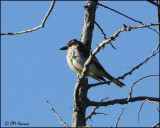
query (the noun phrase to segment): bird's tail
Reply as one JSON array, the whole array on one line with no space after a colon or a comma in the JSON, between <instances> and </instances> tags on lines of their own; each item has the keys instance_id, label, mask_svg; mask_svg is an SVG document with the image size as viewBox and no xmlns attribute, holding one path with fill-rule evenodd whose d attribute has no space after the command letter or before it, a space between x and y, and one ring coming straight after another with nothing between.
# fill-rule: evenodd
<instances>
[{"instance_id":1,"label":"bird's tail","mask_svg":"<svg viewBox=\"0 0 160 128\"><path fill-rule=\"evenodd\" d=\"M115 84L119 87L121 87L125 86L125 84L116 79L106 72L105 76L103 77L105 77Z\"/></svg>"}]
</instances>

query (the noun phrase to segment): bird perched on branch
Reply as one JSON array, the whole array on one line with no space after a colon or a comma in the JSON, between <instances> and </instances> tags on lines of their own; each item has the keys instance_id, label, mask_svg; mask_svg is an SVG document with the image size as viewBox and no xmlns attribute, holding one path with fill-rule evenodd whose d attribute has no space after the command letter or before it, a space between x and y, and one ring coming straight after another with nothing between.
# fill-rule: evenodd
<instances>
[{"instance_id":1,"label":"bird perched on branch","mask_svg":"<svg viewBox=\"0 0 160 128\"><path fill-rule=\"evenodd\" d=\"M59 49L62 50L67 50L67 57L66 57L69 67L74 71L79 74L81 73L84 67L84 65L87 59L89 58L90 52L86 47L84 44L79 41L75 39L71 40L70 40L67 45ZM103 77L107 78L109 80L115 84L119 87L121 87L125 86L125 84L116 79L108 73L107 73L103 67L99 62L97 58L94 56L90 64L88 69L87 74L85 77L91 77L99 81L102 81L100 80L106 81Z\"/></svg>"}]
</instances>

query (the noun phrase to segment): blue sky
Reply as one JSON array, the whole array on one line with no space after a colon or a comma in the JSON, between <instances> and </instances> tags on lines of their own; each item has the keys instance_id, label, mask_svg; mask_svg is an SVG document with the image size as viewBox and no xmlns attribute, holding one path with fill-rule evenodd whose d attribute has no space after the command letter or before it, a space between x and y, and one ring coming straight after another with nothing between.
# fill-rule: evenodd
<instances>
[{"instance_id":1,"label":"blue sky","mask_svg":"<svg viewBox=\"0 0 160 128\"><path fill-rule=\"evenodd\" d=\"M31 127L38 127L42 126L46 127L57 126L62 126L57 118L51 110L49 105L46 102L46 98L51 103L64 122L71 126L73 101L73 92L76 81L76 73L70 70L66 61L66 52L58 50L62 47L67 44L68 41L74 38L80 40L83 24L85 2L77 1L57 1L53 10L46 22L45 27L34 32L11 36L2 36L1 41L1 58L2 56L1 71L2 75L1 80L1 107L2 111L1 115L2 119L1 125L4 126L6 121L11 122L16 122L29 123ZM114 50L110 45L106 45L105 49L100 51L96 56L107 71L115 77L119 77L132 69L121 67L134 67L146 59L156 47L158 43L158 34L145 27L144 29L134 30L130 32L123 32L113 43L117 50ZM40 25L50 6L51 1L41 1L37 2L33 1L25 1L21 2L15 1L2 1L1 10L1 32L16 32L33 28ZM91 121L87 121L87 125L108 127L115 126L118 117L121 112L122 108L126 108L119 122L119 126L124 126L149 127L157 123L159 119L157 110L158 105L146 102L143 107L140 116L140 126L138 123L138 112L142 102L143 101L126 104L128 105L117 105L105 107L101 107L96 111L108 114L107 116L99 115L93 116ZM113 84L109 85L104 85L90 89L88 93L89 100L98 101L109 96L109 100L123 98L127 98L129 94L130 88L133 83L140 78L148 75L159 74L159 61L158 54L150 60L131 75L128 76L122 81L127 85L123 88L119 88ZM157 23L157 11L155 6L145 1L126 1L116 1L108 2L106 1L101 3L117 10L129 16L146 24L151 23ZM98 7L96 14L96 20L101 26L108 37L112 35L125 24L128 26L134 26L139 24L102 7ZM159 77L151 77L141 81L135 85L132 96L142 96L159 97ZM103 36L98 28L95 25L94 29L92 43L92 50L94 50L99 43L103 41ZM96 83L97 81L89 77L89 83ZM91 107L87 109L87 116L93 108ZM152 27L157 30L158 30L158 27ZM17 127L20 125L13 125Z\"/></svg>"}]
</instances>

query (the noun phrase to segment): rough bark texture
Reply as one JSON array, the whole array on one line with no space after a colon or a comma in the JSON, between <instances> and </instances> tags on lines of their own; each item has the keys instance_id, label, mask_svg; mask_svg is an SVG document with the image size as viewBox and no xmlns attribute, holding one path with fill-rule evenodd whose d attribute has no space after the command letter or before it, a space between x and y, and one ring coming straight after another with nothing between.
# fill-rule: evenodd
<instances>
[{"instance_id":1,"label":"rough bark texture","mask_svg":"<svg viewBox=\"0 0 160 128\"><path fill-rule=\"evenodd\" d=\"M94 27L95 15L96 10L97 0L92 0L94 1L87 1L87 5L85 7L85 11L84 22L82 32L81 38L81 42L83 42L88 48L89 49L91 48L92 36L93 31ZM88 103L87 100L87 93L88 79L85 78L83 81L79 91L79 102L80 104L78 105L74 104L72 120L72 127L85 126L86 126L85 113L86 113L87 103Z\"/></svg>"},{"instance_id":2,"label":"rough bark texture","mask_svg":"<svg viewBox=\"0 0 160 128\"><path fill-rule=\"evenodd\" d=\"M91 48L92 36L93 31L94 27L95 18L95 14L98 0L94 0L92 1L88 1L86 6L85 7L85 14L83 27L82 32L81 38L81 42L83 42L88 48L89 49Z\"/></svg>"}]
</instances>

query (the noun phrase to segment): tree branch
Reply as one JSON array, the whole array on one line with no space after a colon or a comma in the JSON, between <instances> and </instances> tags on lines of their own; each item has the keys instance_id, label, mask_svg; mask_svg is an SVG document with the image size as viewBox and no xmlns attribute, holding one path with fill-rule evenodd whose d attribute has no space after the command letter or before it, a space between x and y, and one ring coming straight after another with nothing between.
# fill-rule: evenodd
<instances>
[{"instance_id":1,"label":"tree branch","mask_svg":"<svg viewBox=\"0 0 160 128\"><path fill-rule=\"evenodd\" d=\"M153 103L159 105L160 105L160 104L155 101L151 101L147 99L144 101L150 102L148 103Z\"/></svg>"},{"instance_id":2,"label":"tree branch","mask_svg":"<svg viewBox=\"0 0 160 128\"><path fill-rule=\"evenodd\" d=\"M128 99L126 100L129 101L132 96L132 91L135 84L144 79L149 77L156 76L160 76L160 75L150 75L143 77L134 82L131 87Z\"/></svg>"},{"instance_id":3,"label":"tree branch","mask_svg":"<svg viewBox=\"0 0 160 128\"><path fill-rule=\"evenodd\" d=\"M48 100L45 101L50 105L51 109L55 114L58 118L61 124L68 128L69 126L64 122L62 120L53 108L51 104L50 104Z\"/></svg>"},{"instance_id":4,"label":"tree branch","mask_svg":"<svg viewBox=\"0 0 160 128\"><path fill-rule=\"evenodd\" d=\"M108 9L117 13L135 22L137 22L141 24L142 25L143 25L145 24L141 21L136 20L118 11L109 7L102 4L98 3L98 5ZM158 34L159 34L156 30L148 26L148 28L154 31ZM147 0L150 1L152 0ZM155 4L156 4L156 3L155 2Z\"/></svg>"},{"instance_id":5,"label":"tree branch","mask_svg":"<svg viewBox=\"0 0 160 128\"><path fill-rule=\"evenodd\" d=\"M148 99L148 100L153 101L160 102L160 99L159 98L151 97L142 96L138 97L131 98L129 99L131 100L127 101L128 98L121 99L117 99L104 102L98 102L92 101L88 101L88 106L100 106L98 107L102 106L106 106L118 104L128 104L129 102L133 102L140 101Z\"/></svg>"},{"instance_id":6,"label":"tree branch","mask_svg":"<svg viewBox=\"0 0 160 128\"><path fill-rule=\"evenodd\" d=\"M147 101L145 100L144 100L141 105L138 113L138 122L140 126L140 124L139 117L141 116L139 116L144 103Z\"/></svg>"},{"instance_id":7,"label":"tree branch","mask_svg":"<svg viewBox=\"0 0 160 128\"><path fill-rule=\"evenodd\" d=\"M124 109L123 107L122 110L122 111L119 116L116 123L115 127L117 128L119 121L123 113Z\"/></svg>"},{"instance_id":8,"label":"tree branch","mask_svg":"<svg viewBox=\"0 0 160 128\"><path fill-rule=\"evenodd\" d=\"M44 27L45 23L53 8L55 4L55 0L53 0L53 1L48 11L41 24L42 25L40 25L36 27L31 29L18 32L8 33L1 33L0 35L16 35L26 33L31 32Z\"/></svg>"},{"instance_id":9,"label":"tree branch","mask_svg":"<svg viewBox=\"0 0 160 128\"><path fill-rule=\"evenodd\" d=\"M130 71L126 73L122 76L117 78L118 79L124 79L127 75L131 75L133 72L134 71L140 67L144 64L148 62L149 58L150 59L158 53L160 52L156 50L158 50L159 49L160 43L159 43L156 48L149 57L145 59L145 60L135 67ZM156 53L156 51L157 51L157 52Z\"/></svg>"},{"instance_id":10,"label":"tree branch","mask_svg":"<svg viewBox=\"0 0 160 128\"><path fill-rule=\"evenodd\" d=\"M160 43L158 43L157 47L153 50L152 54L142 62L130 70L130 71L126 73L122 76L121 76L116 79L124 79L127 75L131 75L133 72L144 64L148 62L148 60L149 60L158 53L160 52L156 50L160 49L158 48L160 47ZM105 84L110 84L110 81L105 81L107 82L101 82L94 84L90 84L88 87L89 90L92 86L93 87ZM157 51L157 52L156 53L156 51Z\"/></svg>"},{"instance_id":11,"label":"tree branch","mask_svg":"<svg viewBox=\"0 0 160 128\"><path fill-rule=\"evenodd\" d=\"M145 99L142 103L139 110L138 115L138 122L140 126L140 122L139 118L140 120L139 116L140 118L140 113L143 105L146 101L150 103L154 103L158 105L160 104L154 101L151 101L147 99Z\"/></svg>"},{"instance_id":12,"label":"tree branch","mask_svg":"<svg viewBox=\"0 0 160 128\"><path fill-rule=\"evenodd\" d=\"M105 40L107 39L106 36L106 35L103 30L97 22L95 20L95 23L100 30L103 35ZM113 49L114 48L116 50L115 46L110 42L110 43Z\"/></svg>"},{"instance_id":13,"label":"tree branch","mask_svg":"<svg viewBox=\"0 0 160 128\"><path fill-rule=\"evenodd\" d=\"M94 114L95 116L95 112L99 107L100 106L96 106L92 111L86 118L86 122L89 118L91 121L91 118ZM102 102L107 99L108 99L108 97L103 99L99 102ZM103 114L104 114L104 113L103 112ZM106 113L106 115L107 115L107 114Z\"/></svg>"}]
</instances>

